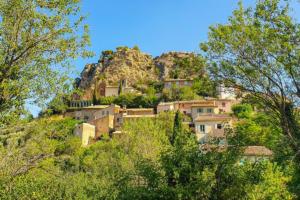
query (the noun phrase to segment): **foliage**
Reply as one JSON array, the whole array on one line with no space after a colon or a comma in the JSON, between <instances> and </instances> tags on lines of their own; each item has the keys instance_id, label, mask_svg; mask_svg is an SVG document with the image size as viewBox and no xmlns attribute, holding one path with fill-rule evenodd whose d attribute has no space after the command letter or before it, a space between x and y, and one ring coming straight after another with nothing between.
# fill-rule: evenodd
<instances>
[{"instance_id":1,"label":"foliage","mask_svg":"<svg viewBox=\"0 0 300 200\"><path fill-rule=\"evenodd\" d=\"M153 89L151 88L146 92L149 94L142 95L131 93L127 93L119 95L121 96L115 97L102 97L97 100L97 104L104 105L116 104L121 106L124 107L126 106L128 108L140 108L138 107L147 108L152 108L157 106L160 100L154 93Z\"/></svg>"},{"instance_id":2,"label":"foliage","mask_svg":"<svg viewBox=\"0 0 300 200\"><path fill-rule=\"evenodd\" d=\"M206 76L199 78L195 78L193 81L193 87L192 85L193 90L197 95L205 97L216 97L217 93L216 89L217 87L216 83L211 80L211 79Z\"/></svg>"},{"instance_id":3,"label":"foliage","mask_svg":"<svg viewBox=\"0 0 300 200\"><path fill-rule=\"evenodd\" d=\"M58 117L36 120L28 124L24 124L22 128L18 130L11 129L7 131L18 131L17 138L9 138L5 145L0 146L0 184L0 199L96 199L208 199L248 199L277 197L281 199L292 199L292 195L287 189L287 185L290 181L290 176L286 176L280 168L270 162L262 162L238 164L241 150L234 148L230 148L226 151L220 151L216 148L204 153L200 148L194 134L190 133L186 127L181 127L180 116L173 113L162 113L157 118L139 119L126 121L122 129L122 133L111 138L107 137L85 148L80 147L80 140L72 135L72 130L77 121ZM169 139L172 134L176 137L172 146ZM6 135L1 131L1 136ZM177 131L175 136L173 130Z\"/></svg>"},{"instance_id":4,"label":"foliage","mask_svg":"<svg viewBox=\"0 0 300 200\"><path fill-rule=\"evenodd\" d=\"M241 119L245 118L246 119L250 118L252 116L253 112L252 106L249 104L237 104L232 107L233 114L237 117Z\"/></svg>"},{"instance_id":5,"label":"foliage","mask_svg":"<svg viewBox=\"0 0 300 200\"><path fill-rule=\"evenodd\" d=\"M229 143L241 146L254 146L258 145L261 146L265 146L273 150L275 150L280 143L283 137L280 127L276 126L272 117L266 113L261 111L253 112L252 105L248 104L237 104L232 107L233 113L237 118L238 120L234 125L233 129L234 133L229 139Z\"/></svg>"},{"instance_id":6,"label":"foliage","mask_svg":"<svg viewBox=\"0 0 300 200\"><path fill-rule=\"evenodd\" d=\"M0 124L9 124L12 115L15 118L21 115L24 108L25 101L33 101L38 103L42 103L56 94L61 92L65 84L68 83L68 77L65 72L67 72L70 66L70 58L75 58L79 56L87 56L91 54L85 50L86 45L89 44L88 27L83 24L84 17L80 16L79 1L75 0L43 1L29 0L14 0L10 1L1 1L0 5L1 25L1 39L0 58L1 62L0 73Z\"/></svg>"},{"instance_id":7,"label":"foliage","mask_svg":"<svg viewBox=\"0 0 300 200\"><path fill-rule=\"evenodd\" d=\"M186 86L184 87L180 87L175 85L171 85L173 86L169 89L165 88L163 91L162 95L162 99L167 102L168 101L172 101L189 100L193 100L197 98L197 96L191 87Z\"/></svg>"},{"instance_id":8,"label":"foliage","mask_svg":"<svg viewBox=\"0 0 300 200\"><path fill-rule=\"evenodd\" d=\"M174 69L171 69L169 73L170 77L173 78L189 78L200 77L202 78L205 74L206 60L200 55L194 55L194 54L190 56L185 58L177 58L176 57L174 66L175 65Z\"/></svg>"},{"instance_id":9,"label":"foliage","mask_svg":"<svg viewBox=\"0 0 300 200\"><path fill-rule=\"evenodd\" d=\"M298 156L300 140L299 124L297 118L298 110L294 109L298 106L300 94L299 79L300 77L298 64L300 59L299 48L300 34L300 26L290 15L290 9L288 1L278 0L265 0L258 1L255 8L244 8L241 2L239 8L234 11L228 22L224 25L220 24L210 27L209 39L208 42L201 44L202 50L206 52L207 58L210 62L210 72L217 80L222 81L229 85L254 96L264 109L268 109L270 114L276 120L276 124L280 126L283 132L288 138L290 144L296 156Z\"/></svg>"}]
</instances>

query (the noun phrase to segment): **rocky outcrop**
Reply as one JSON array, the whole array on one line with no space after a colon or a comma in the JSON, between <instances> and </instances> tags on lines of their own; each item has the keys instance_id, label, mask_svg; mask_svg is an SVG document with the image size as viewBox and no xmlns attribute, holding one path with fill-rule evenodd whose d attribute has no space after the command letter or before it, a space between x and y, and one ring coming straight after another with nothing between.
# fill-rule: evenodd
<instances>
[{"instance_id":1,"label":"rocky outcrop","mask_svg":"<svg viewBox=\"0 0 300 200\"><path fill-rule=\"evenodd\" d=\"M127 84L134 87L139 84L143 84L152 81L158 81L158 74L152 58L150 55L143 53L137 48L119 47L115 52L111 51L103 51L98 63L86 65L82 72L79 80L77 86L83 93L79 98L85 100L91 99L94 93L99 90L99 85L104 82L108 85L118 85L120 80L127 80Z\"/></svg>"},{"instance_id":2,"label":"rocky outcrop","mask_svg":"<svg viewBox=\"0 0 300 200\"><path fill-rule=\"evenodd\" d=\"M114 51L103 51L98 62L93 64L87 64L84 68L79 79L76 82L77 87L83 92L80 96L75 95L76 99L87 100L92 99L94 94L99 92L100 85L104 82L107 85L118 85L120 80L126 79L128 86L135 87L146 84L150 81L158 81L166 78L170 78L170 73L176 66L176 60L195 56L196 54L180 52L173 52L165 53L160 56L153 59L152 56L142 52L136 47L132 48L124 47L119 47Z\"/></svg>"},{"instance_id":3,"label":"rocky outcrop","mask_svg":"<svg viewBox=\"0 0 300 200\"><path fill-rule=\"evenodd\" d=\"M164 53L160 56L156 57L154 60L155 66L159 69L160 75L160 79L163 79L170 78L171 74L169 73L176 68L176 61L182 59L190 58L196 56L195 54L187 52L167 52L169 53ZM179 78L183 78L185 77L181 77Z\"/></svg>"}]
</instances>

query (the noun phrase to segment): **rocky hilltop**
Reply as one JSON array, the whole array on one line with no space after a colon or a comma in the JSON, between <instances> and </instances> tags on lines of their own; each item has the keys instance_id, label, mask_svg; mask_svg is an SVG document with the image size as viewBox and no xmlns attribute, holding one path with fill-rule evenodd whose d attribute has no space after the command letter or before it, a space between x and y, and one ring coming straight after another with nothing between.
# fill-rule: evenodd
<instances>
[{"instance_id":1,"label":"rocky hilltop","mask_svg":"<svg viewBox=\"0 0 300 200\"><path fill-rule=\"evenodd\" d=\"M170 78L170 72L175 67L177 59L192 57L196 55L191 53L177 52L169 52L155 58L147 54L140 51L138 47L131 48L125 47L119 47L114 51L103 51L98 62L93 64L87 64L84 68L80 76L76 81L76 85L83 93L80 98L86 100L91 99L95 91L100 84L104 82L108 85L117 86L120 80L126 79L128 86L135 87L140 84L144 84L148 82L158 81L166 78Z\"/></svg>"},{"instance_id":2,"label":"rocky hilltop","mask_svg":"<svg viewBox=\"0 0 300 200\"><path fill-rule=\"evenodd\" d=\"M187 59L196 56L195 54L187 52L166 52L168 53L163 53L163 54L155 58L154 57L154 62L155 66L159 69L161 79L171 78L171 71L172 71L176 68L177 62L178 60ZM187 78L185 77L179 77L182 78Z\"/></svg>"}]
</instances>

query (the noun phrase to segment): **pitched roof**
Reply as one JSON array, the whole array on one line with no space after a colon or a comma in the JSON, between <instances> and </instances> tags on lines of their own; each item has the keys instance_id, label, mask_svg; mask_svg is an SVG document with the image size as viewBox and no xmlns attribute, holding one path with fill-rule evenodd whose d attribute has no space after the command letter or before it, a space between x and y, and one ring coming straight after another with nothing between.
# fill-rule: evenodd
<instances>
[{"instance_id":1,"label":"pitched roof","mask_svg":"<svg viewBox=\"0 0 300 200\"><path fill-rule=\"evenodd\" d=\"M174 102L161 102L157 105L159 106L170 105L174 105Z\"/></svg>"},{"instance_id":2,"label":"pitched roof","mask_svg":"<svg viewBox=\"0 0 300 200\"><path fill-rule=\"evenodd\" d=\"M183 81L192 81L192 79L165 79L164 82L170 82Z\"/></svg>"},{"instance_id":3,"label":"pitched roof","mask_svg":"<svg viewBox=\"0 0 300 200\"><path fill-rule=\"evenodd\" d=\"M119 88L119 86L107 86L104 88Z\"/></svg>"},{"instance_id":4,"label":"pitched roof","mask_svg":"<svg viewBox=\"0 0 300 200\"><path fill-rule=\"evenodd\" d=\"M272 156L273 154L273 152L269 149L264 146L247 146L244 151L244 155L247 156Z\"/></svg>"},{"instance_id":5,"label":"pitched roof","mask_svg":"<svg viewBox=\"0 0 300 200\"><path fill-rule=\"evenodd\" d=\"M92 106L84 107L81 109L103 109L108 107L111 105L96 105Z\"/></svg>"},{"instance_id":6,"label":"pitched roof","mask_svg":"<svg viewBox=\"0 0 300 200\"><path fill-rule=\"evenodd\" d=\"M124 115L123 118L153 118L157 115L152 114L154 115Z\"/></svg>"},{"instance_id":7,"label":"pitched roof","mask_svg":"<svg viewBox=\"0 0 300 200\"><path fill-rule=\"evenodd\" d=\"M229 121L233 118L229 115L225 114L211 114L209 115L202 115L198 116L195 120L195 122L199 122L212 121Z\"/></svg>"},{"instance_id":8,"label":"pitched roof","mask_svg":"<svg viewBox=\"0 0 300 200\"><path fill-rule=\"evenodd\" d=\"M173 103L180 104L184 103L187 104L195 104L208 103L209 101L202 99L200 100L196 100L182 101L177 101Z\"/></svg>"},{"instance_id":9,"label":"pitched roof","mask_svg":"<svg viewBox=\"0 0 300 200\"><path fill-rule=\"evenodd\" d=\"M128 110L126 111L142 111L140 112L145 111L152 111L155 109L151 108L131 108L129 109L123 109L124 111Z\"/></svg>"},{"instance_id":10,"label":"pitched roof","mask_svg":"<svg viewBox=\"0 0 300 200\"><path fill-rule=\"evenodd\" d=\"M241 147L239 148L244 149L244 151L243 155L246 156L272 156L273 154L273 152L271 150L264 146L244 146L246 147ZM235 146L222 145L204 144L200 148L206 151L213 151L222 152L226 150L227 150L227 148L233 147Z\"/></svg>"},{"instance_id":11,"label":"pitched roof","mask_svg":"<svg viewBox=\"0 0 300 200\"><path fill-rule=\"evenodd\" d=\"M192 104L191 107L219 107L213 103L209 102L206 103L208 104Z\"/></svg>"}]
</instances>

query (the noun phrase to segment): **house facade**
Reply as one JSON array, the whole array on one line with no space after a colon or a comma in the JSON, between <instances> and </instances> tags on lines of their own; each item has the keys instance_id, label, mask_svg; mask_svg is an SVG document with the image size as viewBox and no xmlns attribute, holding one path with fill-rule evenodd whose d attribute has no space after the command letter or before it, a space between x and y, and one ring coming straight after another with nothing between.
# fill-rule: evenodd
<instances>
[{"instance_id":1,"label":"house facade","mask_svg":"<svg viewBox=\"0 0 300 200\"><path fill-rule=\"evenodd\" d=\"M78 125L77 125L74 131L74 134L79 137L80 137L82 145L82 146L86 146L91 143L91 139L92 141L95 137L95 130L96 130L95 126L87 123L83 123Z\"/></svg>"},{"instance_id":2,"label":"house facade","mask_svg":"<svg viewBox=\"0 0 300 200\"><path fill-rule=\"evenodd\" d=\"M180 88L183 87L191 87L193 85L193 81L189 79L165 79L164 82L164 88L166 89L170 89L174 86L176 86Z\"/></svg>"},{"instance_id":3,"label":"house facade","mask_svg":"<svg viewBox=\"0 0 300 200\"><path fill-rule=\"evenodd\" d=\"M212 102L208 102L200 104L195 104L191 105L191 115L194 122L199 116L205 115L218 114L219 114L219 110L217 105L216 105L214 101L210 101Z\"/></svg>"},{"instance_id":4,"label":"house facade","mask_svg":"<svg viewBox=\"0 0 300 200\"><path fill-rule=\"evenodd\" d=\"M229 115L221 114L212 114L206 115L208 114L204 115L199 115L194 121L195 129L195 133L199 142L201 143L205 143L211 141L209 140L218 139L225 139L225 130L226 126L231 126L232 124L232 119Z\"/></svg>"}]
</instances>

